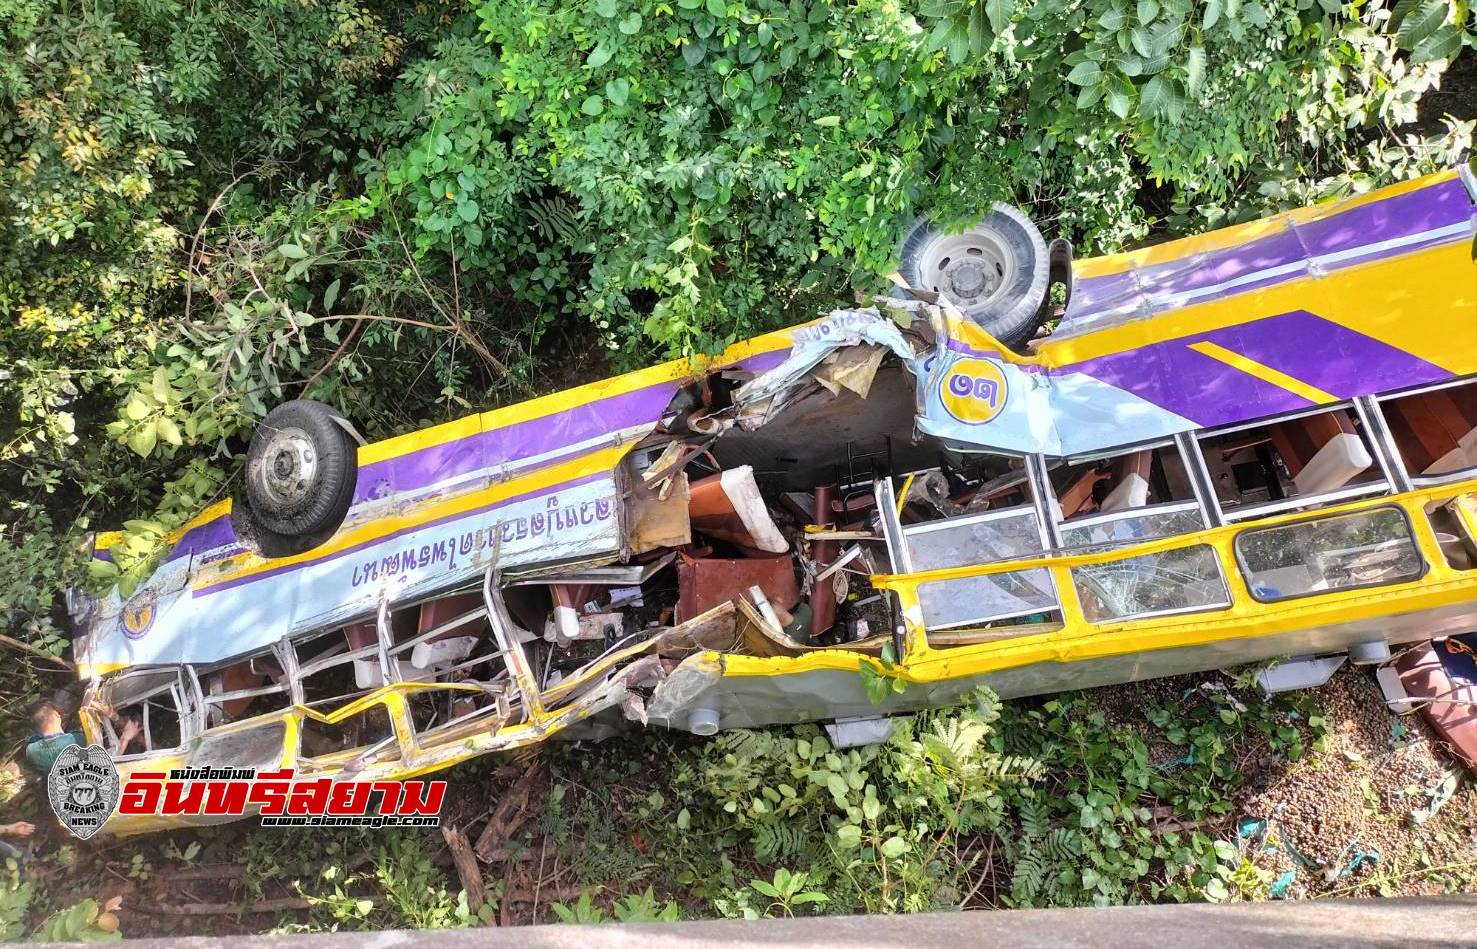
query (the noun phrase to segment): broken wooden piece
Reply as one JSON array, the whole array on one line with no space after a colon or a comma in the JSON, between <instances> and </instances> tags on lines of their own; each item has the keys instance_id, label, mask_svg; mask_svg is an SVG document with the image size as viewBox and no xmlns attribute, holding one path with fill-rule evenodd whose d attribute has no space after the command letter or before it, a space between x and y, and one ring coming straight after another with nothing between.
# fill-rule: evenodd
<instances>
[{"instance_id":1,"label":"broken wooden piece","mask_svg":"<svg viewBox=\"0 0 1477 949\"><path fill-rule=\"evenodd\" d=\"M460 828L454 825L442 825L441 831L452 857L462 888L466 894L468 909L474 914L479 913L485 901L484 896L485 889L479 865L466 835Z\"/></svg>"}]
</instances>

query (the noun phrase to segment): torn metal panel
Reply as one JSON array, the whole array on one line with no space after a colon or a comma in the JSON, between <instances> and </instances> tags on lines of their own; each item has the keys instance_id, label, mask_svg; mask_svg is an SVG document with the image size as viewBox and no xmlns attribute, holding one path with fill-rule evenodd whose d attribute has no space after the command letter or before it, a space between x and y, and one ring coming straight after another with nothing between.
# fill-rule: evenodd
<instances>
[{"instance_id":1,"label":"torn metal panel","mask_svg":"<svg viewBox=\"0 0 1477 949\"><path fill-rule=\"evenodd\" d=\"M800 603L801 595L791 556L787 554L762 557L720 558L694 558L682 553L678 561L679 595L677 618L679 622L692 618L723 602L746 596L750 587L758 585L774 605L788 611Z\"/></svg>"},{"instance_id":2,"label":"torn metal panel","mask_svg":"<svg viewBox=\"0 0 1477 949\"><path fill-rule=\"evenodd\" d=\"M775 524L756 483L752 467L745 465L693 482L690 487L688 514L692 528L711 537L752 549L774 553L787 553L790 547Z\"/></svg>"}]
</instances>

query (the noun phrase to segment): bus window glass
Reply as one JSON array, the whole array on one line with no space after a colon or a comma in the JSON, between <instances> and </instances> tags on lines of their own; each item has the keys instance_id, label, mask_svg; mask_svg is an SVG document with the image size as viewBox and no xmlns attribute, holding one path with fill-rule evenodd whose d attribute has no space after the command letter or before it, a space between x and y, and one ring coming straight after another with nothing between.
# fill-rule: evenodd
<instances>
[{"instance_id":1,"label":"bus window glass","mask_svg":"<svg viewBox=\"0 0 1477 949\"><path fill-rule=\"evenodd\" d=\"M1097 623L1222 608L1230 605L1230 597L1214 550L1206 545L1196 545L1117 561L1073 568L1072 575L1084 616L1089 622Z\"/></svg>"},{"instance_id":2,"label":"bus window glass","mask_svg":"<svg viewBox=\"0 0 1477 949\"><path fill-rule=\"evenodd\" d=\"M913 572L1039 556L1043 549L1034 509L1025 507L905 525L902 535ZM1049 574L1044 568L965 579L930 583L920 586L920 599L928 626L936 630L1034 614L1055 608L1057 604Z\"/></svg>"},{"instance_id":3,"label":"bus window glass","mask_svg":"<svg viewBox=\"0 0 1477 949\"><path fill-rule=\"evenodd\" d=\"M1419 578L1425 569L1404 514L1396 508L1379 509L1325 517L1295 523L1245 531L1236 538L1235 549L1247 584L1256 600L1267 602L1336 590L1397 583Z\"/></svg>"}]
</instances>

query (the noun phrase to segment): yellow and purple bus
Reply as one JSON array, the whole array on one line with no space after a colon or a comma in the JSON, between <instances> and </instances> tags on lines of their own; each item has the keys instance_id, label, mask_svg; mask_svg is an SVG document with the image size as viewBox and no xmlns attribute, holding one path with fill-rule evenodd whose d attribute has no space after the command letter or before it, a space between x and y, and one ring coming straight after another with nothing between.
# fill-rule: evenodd
<instances>
[{"instance_id":1,"label":"yellow and purple bus","mask_svg":"<svg viewBox=\"0 0 1477 949\"><path fill-rule=\"evenodd\" d=\"M801 721L831 722L841 737L890 713L951 702L983 685L1007 698L1271 660L1268 687L1315 684L1340 662L1384 663L1395 645L1477 629L1477 179L1466 166L1354 197L1132 252L1077 261L1001 210L969 236L910 237L903 274L912 290L744 342L709 360L672 362L367 445L326 407L294 402L267 417L248 457L247 498L214 506L181 530L154 575L127 598L74 598L78 668L98 701L82 709L89 738L119 751L107 706L144 724L143 748L116 757L120 772L192 766L294 767L301 775L401 779L548 738L602 736L634 722L699 732ZM903 684L874 705L861 668ZM113 818L112 833L150 831L166 820Z\"/></svg>"}]
</instances>

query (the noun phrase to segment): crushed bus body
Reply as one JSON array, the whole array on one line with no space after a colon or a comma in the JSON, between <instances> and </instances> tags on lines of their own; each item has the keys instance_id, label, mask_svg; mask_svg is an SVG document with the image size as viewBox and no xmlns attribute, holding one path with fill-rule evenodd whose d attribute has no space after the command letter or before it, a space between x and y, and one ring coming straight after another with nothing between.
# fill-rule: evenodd
<instances>
[{"instance_id":1,"label":"crushed bus body","mask_svg":"<svg viewBox=\"0 0 1477 949\"><path fill-rule=\"evenodd\" d=\"M943 292L882 299L736 345L704 363L672 362L358 448L342 481L331 482L333 426L302 410L252 443L263 488L251 509L222 502L184 528L155 574L127 598L74 599L79 671L98 703L143 722L143 750L116 757L120 772L202 766L293 768L306 777L401 779L552 737L599 737L636 723L698 732L793 722L862 719L955 701L982 684L1009 698L1283 658L1267 685L1315 684L1331 655L1384 663L1394 645L1477 629L1477 184L1466 167L1338 202L1070 267L1066 315L1023 356L988 334L950 299L981 277L938 256ZM314 485L342 498L338 524L298 542L283 531L318 518ZM88 738L118 750L110 719L85 707ZM106 830L124 835L169 826L170 818L113 818ZM867 680L900 681L877 705ZM991 264L1002 286L1019 260Z\"/></svg>"}]
</instances>

